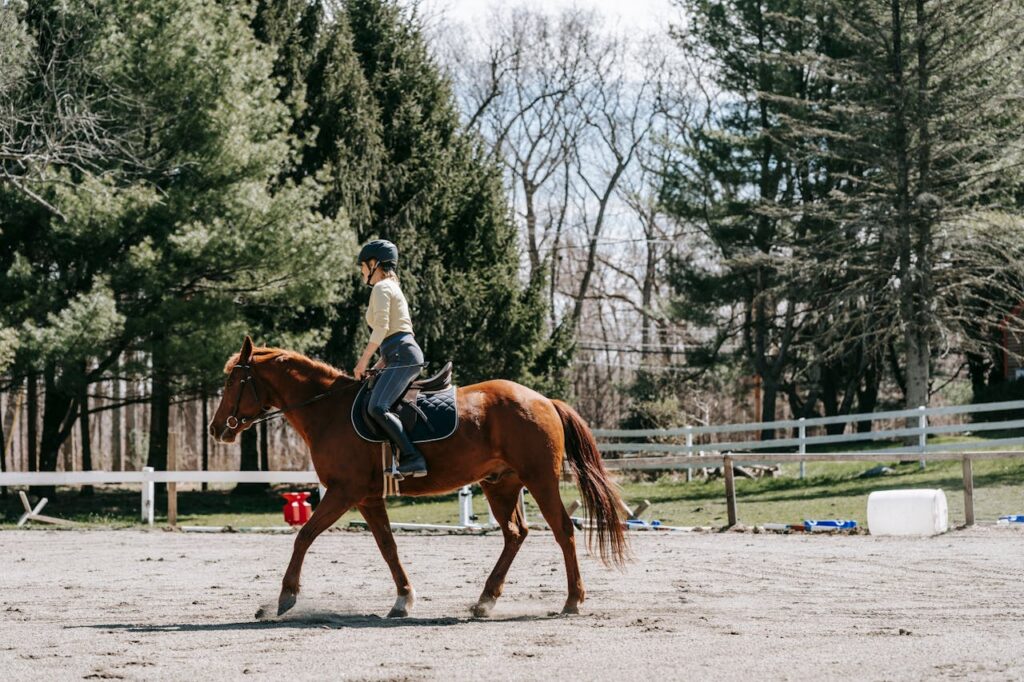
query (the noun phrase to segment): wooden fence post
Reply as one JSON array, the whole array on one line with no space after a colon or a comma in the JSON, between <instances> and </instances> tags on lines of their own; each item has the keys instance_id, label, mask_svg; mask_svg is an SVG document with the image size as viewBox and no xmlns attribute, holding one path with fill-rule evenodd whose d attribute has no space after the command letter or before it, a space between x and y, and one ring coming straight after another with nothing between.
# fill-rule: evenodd
<instances>
[{"instance_id":1,"label":"wooden fence post","mask_svg":"<svg viewBox=\"0 0 1024 682\"><path fill-rule=\"evenodd\" d=\"M806 453L806 427L805 423L806 419L800 416L798 430L799 444L799 451L802 455ZM801 460L799 466L799 479L805 479L805 461Z\"/></svg>"},{"instance_id":2,"label":"wooden fence post","mask_svg":"<svg viewBox=\"0 0 1024 682\"><path fill-rule=\"evenodd\" d=\"M168 525L175 528L177 524L178 503L176 482L167 482L167 513ZM177 470L177 451L178 439L174 430L168 428L168 435L167 470L173 472Z\"/></svg>"},{"instance_id":3,"label":"wooden fence post","mask_svg":"<svg viewBox=\"0 0 1024 682\"><path fill-rule=\"evenodd\" d=\"M918 445L919 449L922 454L926 452L927 442L927 417L925 412L926 406L919 406L918 427L919 431L918 438ZM922 457L919 462L919 466L922 471L926 468L926 460Z\"/></svg>"},{"instance_id":4,"label":"wooden fence post","mask_svg":"<svg viewBox=\"0 0 1024 682\"><path fill-rule=\"evenodd\" d=\"M963 479L965 514L965 526L974 526L975 520L973 494L973 475L972 460L970 455L966 454L962 458Z\"/></svg>"},{"instance_id":5,"label":"wooden fence post","mask_svg":"<svg viewBox=\"0 0 1024 682\"><path fill-rule=\"evenodd\" d=\"M691 457L694 456L693 447L693 434L692 427L688 426L686 427L686 439L687 455ZM691 465L686 468L685 480L688 482L692 481L693 477L693 471Z\"/></svg>"},{"instance_id":6,"label":"wooden fence post","mask_svg":"<svg viewBox=\"0 0 1024 682\"><path fill-rule=\"evenodd\" d=\"M731 528L737 524L737 515L733 461L729 455L723 456L723 469L725 484L728 525Z\"/></svg>"}]
</instances>

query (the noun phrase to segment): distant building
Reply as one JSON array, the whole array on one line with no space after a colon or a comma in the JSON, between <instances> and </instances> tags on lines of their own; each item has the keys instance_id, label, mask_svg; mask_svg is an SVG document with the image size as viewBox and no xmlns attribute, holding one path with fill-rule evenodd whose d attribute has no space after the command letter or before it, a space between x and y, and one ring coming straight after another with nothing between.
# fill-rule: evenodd
<instances>
[{"instance_id":1,"label":"distant building","mask_svg":"<svg viewBox=\"0 0 1024 682\"><path fill-rule=\"evenodd\" d=\"M1001 326L1003 350L1003 363L1004 377L1009 380L1024 380L1024 301L1016 306L1004 320Z\"/></svg>"}]
</instances>

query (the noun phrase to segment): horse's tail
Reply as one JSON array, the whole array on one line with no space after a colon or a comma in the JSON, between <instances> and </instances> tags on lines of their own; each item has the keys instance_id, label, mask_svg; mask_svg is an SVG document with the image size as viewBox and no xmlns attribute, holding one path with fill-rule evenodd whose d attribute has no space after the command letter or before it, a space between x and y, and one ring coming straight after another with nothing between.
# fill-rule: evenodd
<instances>
[{"instance_id":1,"label":"horse's tail","mask_svg":"<svg viewBox=\"0 0 1024 682\"><path fill-rule=\"evenodd\" d=\"M618 512L621 507L620 497L614 484L610 481L591 431L581 416L570 406L560 400L551 400L563 423L566 453L583 498L583 506L590 523L587 529L587 544L590 549L596 531L600 557L606 565L614 564L621 567L629 558L629 547Z\"/></svg>"}]
</instances>

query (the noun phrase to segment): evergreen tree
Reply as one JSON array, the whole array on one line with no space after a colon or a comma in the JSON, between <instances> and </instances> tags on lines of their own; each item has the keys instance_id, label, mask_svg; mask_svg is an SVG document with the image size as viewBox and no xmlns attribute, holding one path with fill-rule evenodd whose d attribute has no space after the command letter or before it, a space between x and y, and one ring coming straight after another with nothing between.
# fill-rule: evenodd
<instances>
[{"instance_id":1,"label":"evergreen tree","mask_svg":"<svg viewBox=\"0 0 1024 682\"><path fill-rule=\"evenodd\" d=\"M497 376L534 382L538 352L542 350L543 301L541 281L521 285L515 229L509 217L498 168L476 137L461 130L450 85L430 55L417 21L392 0L348 0L338 21L347 21L361 68L379 115L382 160L376 180L378 188L360 241L378 235L396 242L401 250L401 279L413 309L417 337L427 357L437 363L449 358L457 361L458 378L464 383ZM338 328L331 345L339 360L353 362L366 338L362 316L367 292L358 289L347 326Z\"/></svg>"},{"instance_id":2,"label":"evergreen tree","mask_svg":"<svg viewBox=\"0 0 1024 682\"><path fill-rule=\"evenodd\" d=\"M108 90L117 92L124 108L117 112L126 137L146 151L147 172L141 174L113 166L96 175L75 169L54 168L62 182L46 185L46 195L57 214L5 192L3 236L8 257L3 291L14 303L23 334L27 370L41 365L47 389L40 468L54 467L58 448L72 428L66 419L81 392L66 384L86 358L94 358L86 381L95 380L124 350L145 349L152 363L153 393L149 464L165 467L167 423L171 396L210 382L245 331L254 331L245 311L257 307L289 335L274 334L283 345L310 346L325 342L324 328L288 324L308 307L325 307L339 298L344 285L336 276L340 263L350 259L355 245L343 219L324 219L315 210L321 198L313 179L298 183L280 177L294 147L288 135L291 119L272 78L273 53L256 42L244 16L217 3L126 1L106 4L110 19L101 32ZM88 4L68 3L55 11L82 11Z\"/></svg>"},{"instance_id":3,"label":"evergreen tree","mask_svg":"<svg viewBox=\"0 0 1024 682\"><path fill-rule=\"evenodd\" d=\"M914 0L877 0L843 7L836 17L851 48L849 56L828 62L826 70L837 85L836 94L820 108L834 155L863 170L830 197L828 209L839 229L822 249L833 254L841 241L843 261L827 264L834 275L825 289L834 310L841 310L850 323L830 329L825 338L830 346L842 348L853 339L868 339L873 350L888 352L907 407L929 404L932 360L942 347L978 354L993 346L992 336L983 330L997 326L1018 302L1024 266L1020 259L1024 223L1017 200L1024 147L1018 102L1024 80L1024 63L1019 25L1021 3Z\"/></svg>"}]
</instances>

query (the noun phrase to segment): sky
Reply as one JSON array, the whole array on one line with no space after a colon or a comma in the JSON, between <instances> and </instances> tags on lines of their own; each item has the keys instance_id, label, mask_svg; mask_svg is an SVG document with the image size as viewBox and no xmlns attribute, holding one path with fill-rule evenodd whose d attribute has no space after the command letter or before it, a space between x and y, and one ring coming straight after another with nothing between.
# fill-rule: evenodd
<instances>
[{"instance_id":1,"label":"sky","mask_svg":"<svg viewBox=\"0 0 1024 682\"><path fill-rule=\"evenodd\" d=\"M662 29L666 26L670 18L676 15L678 11L672 7L670 0L518 0L514 4L525 4L549 10L561 9L573 6L585 9L596 9L613 23L624 29L636 28L641 30ZM479 27L486 17L490 7L495 4L492 0L421 0L421 5L425 11L431 14L442 13L449 19L473 27ZM508 2L498 4L513 4Z\"/></svg>"}]
</instances>

